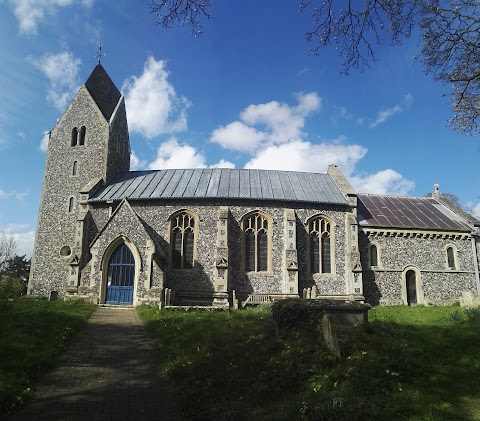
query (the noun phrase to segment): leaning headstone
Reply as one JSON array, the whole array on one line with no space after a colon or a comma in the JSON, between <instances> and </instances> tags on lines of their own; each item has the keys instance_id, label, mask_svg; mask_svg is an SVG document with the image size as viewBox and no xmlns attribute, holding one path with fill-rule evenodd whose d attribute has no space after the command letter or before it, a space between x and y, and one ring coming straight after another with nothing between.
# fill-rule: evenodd
<instances>
[{"instance_id":1,"label":"leaning headstone","mask_svg":"<svg viewBox=\"0 0 480 421\"><path fill-rule=\"evenodd\" d=\"M327 347L335 357L340 358L341 356L340 349L337 337L331 326L330 319L328 314L324 314L322 318L322 328L324 336L325 344L326 342Z\"/></svg>"},{"instance_id":2,"label":"leaning headstone","mask_svg":"<svg viewBox=\"0 0 480 421\"><path fill-rule=\"evenodd\" d=\"M165 306L169 306L170 304L170 290L169 288L165 288L164 294L165 296L164 300L165 304Z\"/></svg>"},{"instance_id":3,"label":"leaning headstone","mask_svg":"<svg viewBox=\"0 0 480 421\"><path fill-rule=\"evenodd\" d=\"M233 309L238 309L238 302L236 298L236 293L234 289L232 292L232 303Z\"/></svg>"}]
</instances>

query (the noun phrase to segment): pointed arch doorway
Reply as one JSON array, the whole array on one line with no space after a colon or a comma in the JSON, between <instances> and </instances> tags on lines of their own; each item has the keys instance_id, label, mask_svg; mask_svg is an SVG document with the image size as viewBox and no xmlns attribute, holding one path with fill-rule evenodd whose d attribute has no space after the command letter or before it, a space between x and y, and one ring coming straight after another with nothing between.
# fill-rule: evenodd
<instances>
[{"instance_id":1,"label":"pointed arch doorway","mask_svg":"<svg viewBox=\"0 0 480 421\"><path fill-rule=\"evenodd\" d=\"M133 305L133 299L135 272L135 261L133 253L125 243L121 243L113 252L109 259L107 271L107 280L105 304L128 305Z\"/></svg>"}]
</instances>

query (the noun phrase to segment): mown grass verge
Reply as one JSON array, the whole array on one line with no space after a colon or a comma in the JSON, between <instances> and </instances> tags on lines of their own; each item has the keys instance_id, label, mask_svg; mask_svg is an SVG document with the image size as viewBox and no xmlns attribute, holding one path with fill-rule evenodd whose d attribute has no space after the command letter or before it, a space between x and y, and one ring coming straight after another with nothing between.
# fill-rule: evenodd
<instances>
[{"instance_id":1,"label":"mown grass verge","mask_svg":"<svg viewBox=\"0 0 480 421\"><path fill-rule=\"evenodd\" d=\"M371 322L364 328L335 328L342 354L340 359L334 357L325 346L321 328L276 334L269 308L230 312L169 311L140 307L138 312L159 350L162 370L174 388L180 408L186 419L255 420L352 420L360 419L445 420L480 420L480 311L465 312L458 307L384 307L373 310L370 315Z\"/></svg>"},{"instance_id":2,"label":"mown grass verge","mask_svg":"<svg viewBox=\"0 0 480 421\"><path fill-rule=\"evenodd\" d=\"M31 395L30 384L42 371L51 366L55 357L63 351L71 338L84 324L95 308L92 304L79 301L55 301L51 302L21 299L13 301L0 302L0 414L7 415Z\"/></svg>"}]
</instances>

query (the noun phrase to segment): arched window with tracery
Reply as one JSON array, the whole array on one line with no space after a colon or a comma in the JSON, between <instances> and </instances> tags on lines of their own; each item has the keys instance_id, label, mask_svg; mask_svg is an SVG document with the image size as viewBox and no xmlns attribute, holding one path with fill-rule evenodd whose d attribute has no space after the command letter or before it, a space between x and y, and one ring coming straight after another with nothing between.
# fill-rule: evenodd
<instances>
[{"instance_id":1,"label":"arched window with tracery","mask_svg":"<svg viewBox=\"0 0 480 421\"><path fill-rule=\"evenodd\" d=\"M310 269L311 273L332 273L332 259L331 242L332 238L331 227L331 222L325 218L320 216L318 216L309 220L308 225Z\"/></svg>"},{"instance_id":2,"label":"arched window with tracery","mask_svg":"<svg viewBox=\"0 0 480 421\"><path fill-rule=\"evenodd\" d=\"M265 272L269 271L270 264L269 242L270 244L270 222L268 217L264 214L260 212L255 212L245 216L242 220L242 224L244 253L243 258L245 271L250 272Z\"/></svg>"},{"instance_id":3,"label":"arched window with tracery","mask_svg":"<svg viewBox=\"0 0 480 421\"><path fill-rule=\"evenodd\" d=\"M186 211L182 211L172 216L171 221L170 241L171 247L171 269L190 269L194 267L196 235L195 232L196 217L192 214Z\"/></svg>"}]
</instances>

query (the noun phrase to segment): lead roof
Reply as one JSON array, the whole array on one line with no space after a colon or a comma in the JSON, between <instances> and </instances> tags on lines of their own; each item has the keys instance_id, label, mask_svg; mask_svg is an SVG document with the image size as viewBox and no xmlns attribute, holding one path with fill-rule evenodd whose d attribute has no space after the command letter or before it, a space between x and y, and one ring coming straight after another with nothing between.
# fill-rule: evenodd
<instances>
[{"instance_id":1,"label":"lead roof","mask_svg":"<svg viewBox=\"0 0 480 421\"><path fill-rule=\"evenodd\" d=\"M462 218L437 201L433 198L409 197L358 194L358 219L360 226L371 227L437 230L456 231L471 231L472 227Z\"/></svg>"},{"instance_id":2,"label":"lead roof","mask_svg":"<svg viewBox=\"0 0 480 421\"><path fill-rule=\"evenodd\" d=\"M142 171L121 173L99 188L89 197L91 202L115 201L126 198L130 200L175 199L247 199L272 201L302 202L347 205L347 200L333 180L328 174L248 169L170 169L168 170Z\"/></svg>"}]
</instances>

